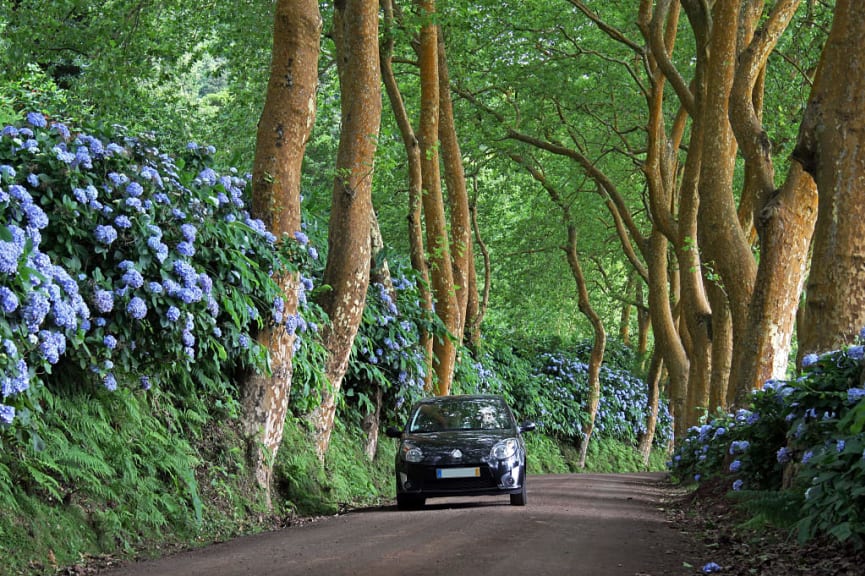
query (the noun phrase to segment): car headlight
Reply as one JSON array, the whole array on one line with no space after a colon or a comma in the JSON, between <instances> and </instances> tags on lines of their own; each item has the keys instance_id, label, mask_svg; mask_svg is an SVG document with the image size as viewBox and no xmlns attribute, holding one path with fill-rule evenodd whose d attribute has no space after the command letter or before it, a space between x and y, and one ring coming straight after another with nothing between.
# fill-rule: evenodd
<instances>
[{"instance_id":1,"label":"car headlight","mask_svg":"<svg viewBox=\"0 0 865 576\"><path fill-rule=\"evenodd\" d=\"M418 463L422 461L424 456L422 450L418 447L408 442L404 442L401 447L402 457L404 461L412 463Z\"/></svg>"},{"instance_id":2,"label":"car headlight","mask_svg":"<svg viewBox=\"0 0 865 576\"><path fill-rule=\"evenodd\" d=\"M517 445L517 440L513 438L510 438L497 442L493 447L490 454L493 459L504 460L512 457L516 453Z\"/></svg>"}]
</instances>

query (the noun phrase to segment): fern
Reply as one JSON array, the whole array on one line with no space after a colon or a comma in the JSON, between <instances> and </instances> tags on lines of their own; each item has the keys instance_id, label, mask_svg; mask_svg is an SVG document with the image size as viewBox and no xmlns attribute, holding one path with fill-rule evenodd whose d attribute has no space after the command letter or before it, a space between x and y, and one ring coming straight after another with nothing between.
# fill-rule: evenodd
<instances>
[{"instance_id":1,"label":"fern","mask_svg":"<svg viewBox=\"0 0 865 576\"><path fill-rule=\"evenodd\" d=\"M731 492L731 497L736 499L740 508L747 512L752 517L744 523L744 527L755 528L767 525L783 528L790 528L800 520L803 501L803 497L800 493L791 490L771 491L751 491L744 490L736 492Z\"/></svg>"}]
</instances>

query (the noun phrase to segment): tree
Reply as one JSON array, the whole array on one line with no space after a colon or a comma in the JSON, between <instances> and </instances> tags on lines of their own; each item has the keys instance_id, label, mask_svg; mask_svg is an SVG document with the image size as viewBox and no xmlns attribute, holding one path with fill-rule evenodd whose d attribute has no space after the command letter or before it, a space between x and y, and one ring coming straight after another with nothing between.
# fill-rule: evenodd
<instances>
[{"instance_id":1,"label":"tree","mask_svg":"<svg viewBox=\"0 0 865 576\"><path fill-rule=\"evenodd\" d=\"M313 0L279 0L275 10L271 70L264 107L258 126L255 162L253 172L252 213L265 223L281 242L295 242L294 234L300 230L301 218L300 202L301 167L307 142L314 123L320 34L322 24L317 2ZM271 374L250 374L243 386L244 425L254 456L254 470L257 481L269 497L272 462L281 443L292 377L292 353L294 334L287 331L284 324L265 327L258 334L258 342L270 352ZM297 275L284 270L278 279L285 295L284 315L294 315L297 311Z\"/></svg>"},{"instance_id":2,"label":"tree","mask_svg":"<svg viewBox=\"0 0 865 576\"><path fill-rule=\"evenodd\" d=\"M337 399L355 336L362 317L369 280L371 250L370 239L372 177L381 113L381 78L378 41L378 2L373 0L340 0L335 3L333 33L337 54L342 113L342 125L336 163L328 237L328 253L323 282L331 288L321 296L320 303L332 322L322 332L328 354L325 370L329 387L322 391L322 403L309 417L314 429L314 439L319 457L323 458L328 448L336 411Z\"/></svg>"},{"instance_id":3,"label":"tree","mask_svg":"<svg viewBox=\"0 0 865 576\"><path fill-rule=\"evenodd\" d=\"M422 202L426 225L426 241L429 257L431 281L437 314L451 334L458 323L459 313L456 297L440 173L439 155L440 91L438 43L438 27L434 21L436 6L434 0L417 0L417 6L424 20L421 28L418 48L421 85L421 104L418 137L421 155L422 177ZM436 395L448 395L450 388L456 356L455 341L447 334L434 341L434 366L436 377L433 390Z\"/></svg>"},{"instance_id":4,"label":"tree","mask_svg":"<svg viewBox=\"0 0 865 576\"><path fill-rule=\"evenodd\" d=\"M805 307L800 325L800 354L827 351L851 342L865 324L865 306L862 295L865 252L865 206L862 201L862 180L865 169L865 159L861 127L865 121L865 63L853 56L865 48L865 6L853 0L837 0L831 32L823 51L793 157L815 180L819 198L811 268L807 283Z\"/></svg>"}]
</instances>

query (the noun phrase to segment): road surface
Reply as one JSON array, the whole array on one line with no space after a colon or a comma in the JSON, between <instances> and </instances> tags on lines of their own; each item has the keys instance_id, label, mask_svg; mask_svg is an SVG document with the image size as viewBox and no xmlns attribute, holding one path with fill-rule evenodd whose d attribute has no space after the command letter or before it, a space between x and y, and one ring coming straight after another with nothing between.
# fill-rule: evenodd
<instances>
[{"instance_id":1,"label":"road surface","mask_svg":"<svg viewBox=\"0 0 865 576\"><path fill-rule=\"evenodd\" d=\"M670 523L663 512L663 473L616 475L549 475L528 477L528 506L512 507L507 497L431 499L424 510L398 511L395 506L358 510L304 525L246 537L152 561L133 563L102 574L113 576L217 576L256 575L400 576L404 575L443 576L511 575L660 576L693 575L706 561L704 549Z\"/></svg>"}]
</instances>

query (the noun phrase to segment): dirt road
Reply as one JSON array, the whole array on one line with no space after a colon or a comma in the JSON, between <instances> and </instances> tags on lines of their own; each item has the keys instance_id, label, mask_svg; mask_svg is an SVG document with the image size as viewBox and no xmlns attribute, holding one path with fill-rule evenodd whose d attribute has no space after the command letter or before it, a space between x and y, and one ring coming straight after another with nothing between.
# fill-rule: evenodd
<instances>
[{"instance_id":1,"label":"dirt road","mask_svg":"<svg viewBox=\"0 0 865 576\"><path fill-rule=\"evenodd\" d=\"M328 575L385 576L395 575L454 576L489 574L596 576L674 576L695 574L707 560L705 550L667 521L663 509L662 474L598 475L529 476L527 507L512 507L507 497L434 499L421 511L397 511L395 506L355 511L302 526L248 537L158 560L133 564L104 574L114 576Z\"/></svg>"}]
</instances>

